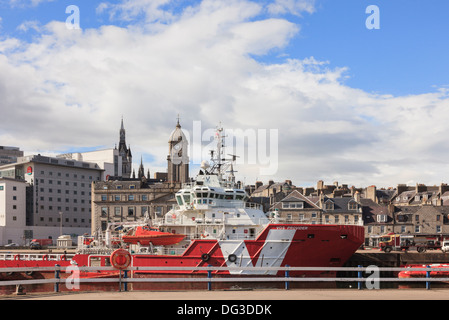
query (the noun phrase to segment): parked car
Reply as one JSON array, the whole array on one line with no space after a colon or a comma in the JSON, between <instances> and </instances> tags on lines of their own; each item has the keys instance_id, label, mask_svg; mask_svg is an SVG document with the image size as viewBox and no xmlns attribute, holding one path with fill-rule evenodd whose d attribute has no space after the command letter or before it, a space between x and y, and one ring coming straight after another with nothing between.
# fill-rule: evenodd
<instances>
[{"instance_id":1,"label":"parked car","mask_svg":"<svg viewBox=\"0 0 449 320\"><path fill-rule=\"evenodd\" d=\"M19 245L15 243L10 243L4 246L5 247L18 247Z\"/></svg>"},{"instance_id":2,"label":"parked car","mask_svg":"<svg viewBox=\"0 0 449 320\"><path fill-rule=\"evenodd\" d=\"M449 252L449 241L443 241L442 244L441 250L446 253L447 252Z\"/></svg>"},{"instance_id":3,"label":"parked car","mask_svg":"<svg viewBox=\"0 0 449 320\"><path fill-rule=\"evenodd\" d=\"M36 242L31 242L30 245L30 249L35 250L40 250L42 249L42 245L40 243Z\"/></svg>"}]
</instances>

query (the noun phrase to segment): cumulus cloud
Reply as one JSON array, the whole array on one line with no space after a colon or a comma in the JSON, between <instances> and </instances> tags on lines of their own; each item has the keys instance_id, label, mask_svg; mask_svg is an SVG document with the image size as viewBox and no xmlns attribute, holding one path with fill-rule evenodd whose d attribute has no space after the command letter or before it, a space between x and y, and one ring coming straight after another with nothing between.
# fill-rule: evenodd
<instances>
[{"instance_id":1,"label":"cumulus cloud","mask_svg":"<svg viewBox=\"0 0 449 320\"><path fill-rule=\"evenodd\" d=\"M169 0L149 1L125 1L114 4L105 3L97 9L118 19L130 19L126 27L108 25L96 29L68 30L63 22L53 22L40 27L41 35L29 43L10 38L0 41L0 89L2 117L0 140L4 144L19 146L28 152L61 151L91 146L113 147L117 142L121 115L125 118L126 136L137 159L141 153L150 155L154 162L145 165L152 171L164 170L168 148L167 139L180 113L182 127L192 133L193 121L201 121L202 129L213 128L221 121L225 128L249 130L274 129L278 131L278 170L272 177L262 177L258 167L248 163L241 166L238 175L249 184L256 179L291 179L298 185L310 184L320 179L365 185L392 185L403 182L440 183L446 176L443 160L448 156L443 144L447 133L449 98L446 90L428 94L400 97L376 95L344 85L347 68L333 68L329 63L312 58L286 60L277 64L261 63L256 58L284 48L301 30L299 26L279 16L264 16L267 9L280 14L292 6L294 12L313 12L313 1L273 1L271 7L249 1L202 1L177 13L166 8ZM133 24L131 17L144 13L147 18L144 24Z\"/></svg>"},{"instance_id":2,"label":"cumulus cloud","mask_svg":"<svg viewBox=\"0 0 449 320\"><path fill-rule=\"evenodd\" d=\"M47 2L51 2L56 0L2 0L0 3L2 2L6 2L7 3L12 7L35 7L42 3Z\"/></svg>"},{"instance_id":3,"label":"cumulus cloud","mask_svg":"<svg viewBox=\"0 0 449 320\"><path fill-rule=\"evenodd\" d=\"M267 6L268 11L273 14L284 14L289 13L300 16L304 12L310 13L310 14L315 12L315 0L276 0Z\"/></svg>"}]
</instances>

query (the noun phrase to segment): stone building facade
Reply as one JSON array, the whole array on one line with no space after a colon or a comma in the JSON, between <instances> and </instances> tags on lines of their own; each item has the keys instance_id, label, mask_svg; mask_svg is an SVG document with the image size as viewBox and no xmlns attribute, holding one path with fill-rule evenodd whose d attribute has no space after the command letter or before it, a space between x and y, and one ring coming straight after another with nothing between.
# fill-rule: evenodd
<instances>
[{"instance_id":1,"label":"stone building facade","mask_svg":"<svg viewBox=\"0 0 449 320\"><path fill-rule=\"evenodd\" d=\"M159 183L145 182L134 179L123 180L107 181L98 181L92 184L92 234L105 230L109 222L128 222L142 220L147 214L150 219L162 218L175 204L174 195L181 187L181 183Z\"/></svg>"}]
</instances>

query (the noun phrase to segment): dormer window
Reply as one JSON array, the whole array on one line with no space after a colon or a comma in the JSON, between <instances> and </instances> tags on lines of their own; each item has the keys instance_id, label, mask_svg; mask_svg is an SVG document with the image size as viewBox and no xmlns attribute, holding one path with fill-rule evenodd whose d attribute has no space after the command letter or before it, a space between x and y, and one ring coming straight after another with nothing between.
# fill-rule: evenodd
<instances>
[{"instance_id":1,"label":"dormer window","mask_svg":"<svg viewBox=\"0 0 449 320\"><path fill-rule=\"evenodd\" d=\"M352 200L348 203L348 209L351 210L357 210L357 208L358 206L356 201Z\"/></svg>"},{"instance_id":2,"label":"dormer window","mask_svg":"<svg viewBox=\"0 0 449 320\"><path fill-rule=\"evenodd\" d=\"M334 203L330 200L328 200L325 204L325 210L334 210Z\"/></svg>"}]
</instances>

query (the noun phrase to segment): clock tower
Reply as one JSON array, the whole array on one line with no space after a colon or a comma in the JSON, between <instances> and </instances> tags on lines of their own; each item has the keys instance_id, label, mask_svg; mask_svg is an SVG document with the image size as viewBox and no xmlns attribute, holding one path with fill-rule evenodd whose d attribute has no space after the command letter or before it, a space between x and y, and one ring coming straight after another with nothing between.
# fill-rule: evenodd
<instances>
[{"instance_id":1,"label":"clock tower","mask_svg":"<svg viewBox=\"0 0 449 320\"><path fill-rule=\"evenodd\" d=\"M181 128L178 117L177 125L175 129L171 134L168 142L169 144L169 153L167 158L168 164L168 174L167 178L168 182L185 183L189 181L189 167L188 146L188 142L186 137Z\"/></svg>"}]
</instances>

